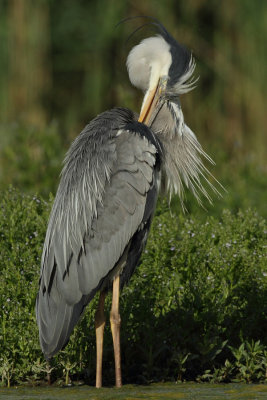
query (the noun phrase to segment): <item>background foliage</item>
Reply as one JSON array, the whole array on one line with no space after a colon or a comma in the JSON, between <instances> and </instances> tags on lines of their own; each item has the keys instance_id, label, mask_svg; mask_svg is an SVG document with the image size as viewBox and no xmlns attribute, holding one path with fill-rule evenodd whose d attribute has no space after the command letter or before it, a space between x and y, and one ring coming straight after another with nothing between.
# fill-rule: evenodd
<instances>
[{"instance_id":1,"label":"background foliage","mask_svg":"<svg viewBox=\"0 0 267 400\"><path fill-rule=\"evenodd\" d=\"M226 0L222 2L202 0L148 0L144 1L106 0L89 1L79 0L0 0L0 191L0 374L4 383L28 379L33 382L45 376L45 366L39 347L34 312L34 305L38 282L40 258L45 231L52 200L57 188L62 161L69 144L87 122L103 110L116 106L123 106L139 111L143 95L130 85L125 65L128 52L140 39L155 32L146 26L126 43L127 36L144 21L134 20L114 27L122 18L138 15L151 15L159 19L175 38L192 50L197 62L196 75L200 76L197 89L181 98L185 119L207 151L216 160L217 166L210 169L227 190L221 199L214 199L214 207L200 208L188 193L187 214L182 217L178 198L171 201L171 214L164 202L160 202L147 249L141 266L122 295L122 313L123 325L122 340L124 381L149 381L155 379L189 379L226 381L237 379L249 382L264 379L266 368L266 264L264 243L267 196L266 140L266 65L267 3L263 0ZM59 355L53 365L55 378L68 374L93 381L95 370L93 315L96 306L93 302L71 339L66 351ZM113 374L113 359L110 333L105 334L105 381ZM20 190L7 189L11 183Z\"/></svg>"},{"instance_id":2,"label":"background foliage","mask_svg":"<svg viewBox=\"0 0 267 400\"><path fill-rule=\"evenodd\" d=\"M196 76L200 77L197 89L181 98L186 121L198 136L205 149L212 155L218 165L213 171L229 192L218 206L220 211L229 206L237 211L239 207L253 206L266 215L266 159L266 116L265 107L267 54L265 40L267 32L267 3L263 0L227 0L218 5L218 1L194 0L183 1L173 0L149 0L145 1L105 0L91 1L75 0L26 0L1 0L0 8L0 186L5 189L9 183L33 193L37 191L47 197L50 191L55 193L62 159L70 143L87 122L103 110L116 106L124 106L139 111L143 95L130 85L125 65L126 57L132 46L145 36L154 34L153 28L145 27L126 43L127 36L145 21L141 20L129 21L115 27L122 18L138 15L151 15L159 19L179 41L192 50L197 60Z\"/></svg>"}]
</instances>

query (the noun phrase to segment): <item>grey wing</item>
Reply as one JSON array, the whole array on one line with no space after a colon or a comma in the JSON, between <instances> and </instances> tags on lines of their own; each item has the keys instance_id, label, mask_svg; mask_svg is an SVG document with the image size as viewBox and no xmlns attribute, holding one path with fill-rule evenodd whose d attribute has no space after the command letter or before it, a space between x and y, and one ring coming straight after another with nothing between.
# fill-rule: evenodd
<instances>
[{"instance_id":1,"label":"grey wing","mask_svg":"<svg viewBox=\"0 0 267 400\"><path fill-rule=\"evenodd\" d=\"M65 345L86 304L91 300L99 286L117 263L134 234L141 226L145 212L148 194L155 185L155 169L157 148L145 138L134 133L120 129L115 136L105 139L101 145L102 154L91 152L90 159L80 172L81 167L67 163L63 170L63 174L50 219L43 254L39 293L37 299L37 319L39 330L41 347L46 357L50 358Z\"/></svg>"}]
</instances>

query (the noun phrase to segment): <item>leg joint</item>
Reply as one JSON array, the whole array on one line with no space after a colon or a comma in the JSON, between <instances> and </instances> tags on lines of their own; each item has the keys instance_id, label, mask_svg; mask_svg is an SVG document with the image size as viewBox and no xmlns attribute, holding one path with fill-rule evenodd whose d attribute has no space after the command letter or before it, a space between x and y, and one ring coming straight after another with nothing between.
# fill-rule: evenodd
<instances>
[{"instance_id":1,"label":"leg joint","mask_svg":"<svg viewBox=\"0 0 267 400\"><path fill-rule=\"evenodd\" d=\"M121 325L121 319L120 314L112 311L110 313L110 323L114 325L119 326Z\"/></svg>"}]
</instances>

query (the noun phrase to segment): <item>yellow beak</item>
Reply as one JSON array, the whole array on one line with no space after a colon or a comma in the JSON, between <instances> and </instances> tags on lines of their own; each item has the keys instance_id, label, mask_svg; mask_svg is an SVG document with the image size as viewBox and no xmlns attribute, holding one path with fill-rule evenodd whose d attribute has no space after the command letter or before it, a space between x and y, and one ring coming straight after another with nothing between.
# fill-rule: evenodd
<instances>
[{"instance_id":1,"label":"yellow beak","mask_svg":"<svg viewBox=\"0 0 267 400\"><path fill-rule=\"evenodd\" d=\"M149 125L149 121L151 117L152 113L156 106L162 94L163 90L165 90L166 86L166 78L164 77L159 79L157 85L153 88L148 90L145 96L143 103L138 121L143 123L147 125Z\"/></svg>"}]
</instances>

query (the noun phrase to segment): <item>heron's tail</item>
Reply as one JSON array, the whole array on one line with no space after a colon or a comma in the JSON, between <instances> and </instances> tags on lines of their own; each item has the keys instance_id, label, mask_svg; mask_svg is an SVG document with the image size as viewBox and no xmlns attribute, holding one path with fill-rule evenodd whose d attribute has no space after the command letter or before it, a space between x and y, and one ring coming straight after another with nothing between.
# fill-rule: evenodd
<instances>
[{"instance_id":1,"label":"heron's tail","mask_svg":"<svg viewBox=\"0 0 267 400\"><path fill-rule=\"evenodd\" d=\"M63 297L59 296L55 287L52 287L51 291L48 295L48 292L43 293L39 291L36 301L36 315L39 332L40 344L43 352L46 359L50 359L59 351L67 345L70 336L74 328L82 314L85 307L93 297L89 296L83 295L80 301L73 305L68 305Z\"/></svg>"}]
</instances>

